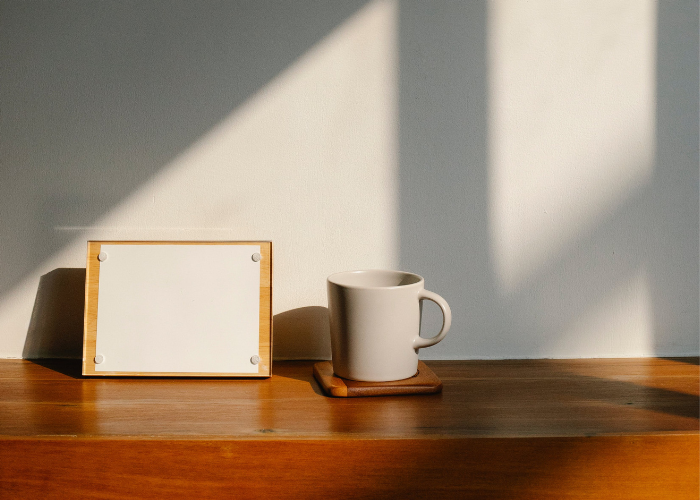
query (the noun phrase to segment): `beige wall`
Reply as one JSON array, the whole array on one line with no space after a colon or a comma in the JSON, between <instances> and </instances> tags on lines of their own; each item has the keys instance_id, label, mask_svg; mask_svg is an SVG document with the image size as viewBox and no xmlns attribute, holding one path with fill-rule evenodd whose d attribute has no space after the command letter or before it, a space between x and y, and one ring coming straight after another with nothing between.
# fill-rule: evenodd
<instances>
[{"instance_id":1,"label":"beige wall","mask_svg":"<svg viewBox=\"0 0 700 500\"><path fill-rule=\"evenodd\" d=\"M351 2L102 3L84 2L5 2L0 21L0 357L80 356L82 284L86 239L272 239L275 245L275 354L276 358L329 357L324 277L335 271L364 268L401 268L423 274L429 288L445 296L454 311L453 331L441 345L421 353L424 358L629 356L698 354L698 2L606 1L405 2L378 0ZM437 311L426 305L425 331L437 328Z\"/></svg>"}]
</instances>

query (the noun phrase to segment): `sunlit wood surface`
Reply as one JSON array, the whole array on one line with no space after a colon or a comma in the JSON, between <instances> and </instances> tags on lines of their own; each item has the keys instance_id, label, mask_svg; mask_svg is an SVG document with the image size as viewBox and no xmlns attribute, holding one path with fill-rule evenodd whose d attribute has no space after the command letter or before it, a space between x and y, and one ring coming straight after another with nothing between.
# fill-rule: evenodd
<instances>
[{"instance_id":1,"label":"sunlit wood surface","mask_svg":"<svg viewBox=\"0 0 700 500\"><path fill-rule=\"evenodd\" d=\"M347 399L324 397L312 376L312 362L275 362L271 380L105 378L82 378L79 361L0 360L0 497L7 498L219 498L380 498L699 498L699 399L700 371L697 358L673 359L481 361L427 362L444 383L443 393L433 395Z\"/></svg>"}]
</instances>

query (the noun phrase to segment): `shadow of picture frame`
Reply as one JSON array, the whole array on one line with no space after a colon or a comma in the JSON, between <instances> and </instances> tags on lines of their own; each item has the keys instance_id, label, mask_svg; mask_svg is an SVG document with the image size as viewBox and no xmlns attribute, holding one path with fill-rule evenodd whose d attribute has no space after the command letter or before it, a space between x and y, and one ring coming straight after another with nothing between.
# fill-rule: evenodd
<instances>
[{"instance_id":1,"label":"shadow of picture frame","mask_svg":"<svg viewBox=\"0 0 700 500\"><path fill-rule=\"evenodd\" d=\"M26 359L59 358L78 359L82 358L83 322L85 299L85 268L57 268L40 277L34 305L21 357Z\"/></svg>"}]
</instances>

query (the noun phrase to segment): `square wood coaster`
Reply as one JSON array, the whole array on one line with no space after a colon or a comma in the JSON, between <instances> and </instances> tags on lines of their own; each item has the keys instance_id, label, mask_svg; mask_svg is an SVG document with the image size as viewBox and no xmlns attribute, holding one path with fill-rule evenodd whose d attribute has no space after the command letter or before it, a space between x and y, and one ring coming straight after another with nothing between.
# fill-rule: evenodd
<instances>
[{"instance_id":1,"label":"square wood coaster","mask_svg":"<svg viewBox=\"0 0 700 500\"><path fill-rule=\"evenodd\" d=\"M401 395L422 394L430 394L442 392L442 382L427 365L421 361L418 362L418 373L410 378L396 381L384 382L363 382L345 379L334 374L332 363L328 361L314 363L314 376L326 395L336 397L355 397Z\"/></svg>"}]
</instances>

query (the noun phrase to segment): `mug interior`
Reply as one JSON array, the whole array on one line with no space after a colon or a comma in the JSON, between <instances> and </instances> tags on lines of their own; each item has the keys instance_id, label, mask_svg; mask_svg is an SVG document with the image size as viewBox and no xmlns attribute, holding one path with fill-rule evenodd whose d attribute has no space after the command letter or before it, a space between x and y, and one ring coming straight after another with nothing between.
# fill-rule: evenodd
<instances>
[{"instance_id":1,"label":"mug interior","mask_svg":"<svg viewBox=\"0 0 700 500\"><path fill-rule=\"evenodd\" d=\"M415 274L400 271L378 270L368 270L364 271L357 271L343 272L331 275L328 279L331 283L341 286L353 288L383 288L403 286L409 285L421 282L422 278Z\"/></svg>"}]
</instances>

